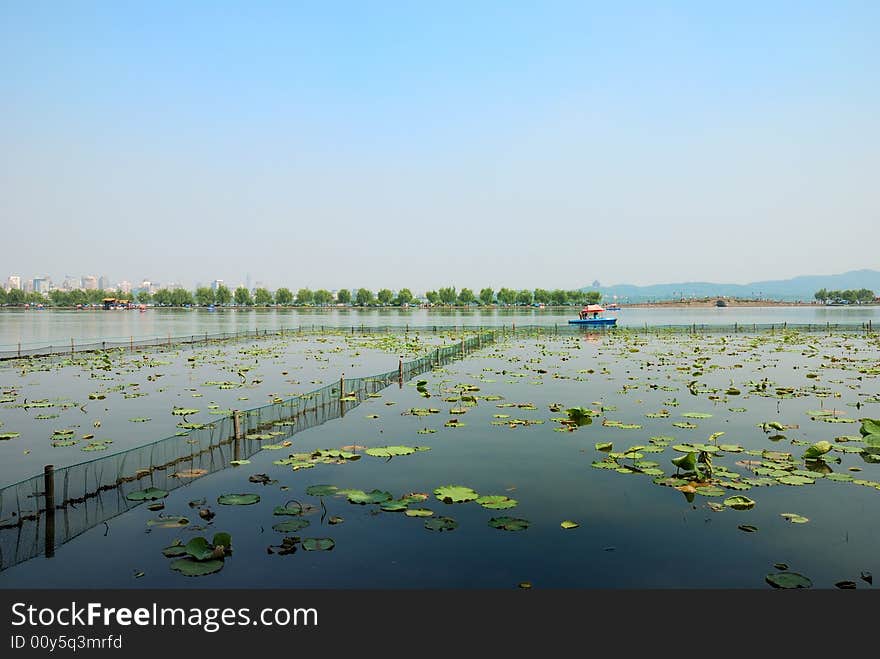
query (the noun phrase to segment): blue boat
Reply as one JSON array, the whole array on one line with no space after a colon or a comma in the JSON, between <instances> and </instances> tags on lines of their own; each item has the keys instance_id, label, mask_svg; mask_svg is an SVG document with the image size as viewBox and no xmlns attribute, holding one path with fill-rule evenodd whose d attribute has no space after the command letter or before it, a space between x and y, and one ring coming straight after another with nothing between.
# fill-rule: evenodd
<instances>
[{"instance_id":1,"label":"blue boat","mask_svg":"<svg viewBox=\"0 0 880 659\"><path fill-rule=\"evenodd\" d=\"M593 327L608 327L615 326L617 322L617 317L605 317L600 315L606 310L599 305L587 305L580 311L578 319L570 319L568 323L574 325Z\"/></svg>"}]
</instances>

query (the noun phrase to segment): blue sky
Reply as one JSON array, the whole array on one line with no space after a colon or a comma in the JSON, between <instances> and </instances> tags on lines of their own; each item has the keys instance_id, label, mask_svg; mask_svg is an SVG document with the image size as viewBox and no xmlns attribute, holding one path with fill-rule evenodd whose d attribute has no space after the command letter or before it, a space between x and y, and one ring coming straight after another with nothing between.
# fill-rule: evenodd
<instances>
[{"instance_id":1,"label":"blue sky","mask_svg":"<svg viewBox=\"0 0 880 659\"><path fill-rule=\"evenodd\" d=\"M871 244L880 243L880 87L877 79L879 2L610 3L576 2L323 2L4 2L0 5L0 210L3 248L0 269L25 274L107 274L113 279L146 277L161 281L260 280L274 287L408 286L419 290L439 286L575 287L587 284L707 280L737 282L880 266Z\"/></svg>"}]
</instances>

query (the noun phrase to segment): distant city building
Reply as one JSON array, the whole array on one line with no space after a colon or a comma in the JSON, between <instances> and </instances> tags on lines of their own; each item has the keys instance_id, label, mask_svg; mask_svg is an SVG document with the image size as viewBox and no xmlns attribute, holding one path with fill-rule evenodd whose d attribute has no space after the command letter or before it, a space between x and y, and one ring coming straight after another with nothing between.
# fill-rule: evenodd
<instances>
[{"instance_id":1,"label":"distant city building","mask_svg":"<svg viewBox=\"0 0 880 659\"><path fill-rule=\"evenodd\" d=\"M16 290L21 290L21 277L18 275L10 275L8 278L8 288L11 290L15 289Z\"/></svg>"},{"instance_id":2,"label":"distant city building","mask_svg":"<svg viewBox=\"0 0 880 659\"><path fill-rule=\"evenodd\" d=\"M220 286L223 286L223 280L217 279L213 281L211 285L211 289L216 292Z\"/></svg>"},{"instance_id":3,"label":"distant city building","mask_svg":"<svg viewBox=\"0 0 880 659\"><path fill-rule=\"evenodd\" d=\"M118 283L118 291L125 294L130 294L132 290L132 284L128 281L124 280Z\"/></svg>"},{"instance_id":4,"label":"distant city building","mask_svg":"<svg viewBox=\"0 0 880 659\"><path fill-rule=\"evenodd\" d=\"M78 279L72 276L67 275L64 280L62 284L61 288L66 291L70 291L74 290L78 288L80 283Z\"/></svg>"},{"instance_id":5,"label":"distant city building","mask_svg":"<svg viewBox=\"0 0 880 659\"><path fill-rule=\"evenodd\" d=\"M44 294L48 293L51 286L51 280L47 277L35 277L33 280L33 286L32 288L33 292Z\"/></svg>"},{"instance_id":6,"label":"distant city building","mask_svg":"<svg viewBox=\"0 0 880 659\"><path fill-rule=\"evenodd\" d=\"M107 290L111 288L111 284L109 278L105 276L101 276L98 280L98 289L103 290Z\"/></svg>"},{"instance_id":7,"label":"distant city building","mask_svg":"<svg viewBox=\"0 0 880 659\"><path fill-rule=\"evenodd\" d=\"M28 279L24 281L23 285L23 289L25 293L29 293L33 292L34 288L33 284L33 280L29 279Z\"/></svg>"},{"instance_id":8,"label":"distant city building","mask_svg":"<svg viewBox=\"0 0 880 659\"><path fill-rule=\"evenodd\" d=\"M594 288L600 288L601 286L599 280L594 280L591 286Z\"/></svg>"},{"instance_id":9,"label":"distant city building","mask_svg":"<svg viewBox=\"0 0 880 659\"><path fill-rule=\"evenodd\" d=\"M84 290L98 290L98 278L92 275L81 277L81 288Z\"/></svg>"}]
</instances>

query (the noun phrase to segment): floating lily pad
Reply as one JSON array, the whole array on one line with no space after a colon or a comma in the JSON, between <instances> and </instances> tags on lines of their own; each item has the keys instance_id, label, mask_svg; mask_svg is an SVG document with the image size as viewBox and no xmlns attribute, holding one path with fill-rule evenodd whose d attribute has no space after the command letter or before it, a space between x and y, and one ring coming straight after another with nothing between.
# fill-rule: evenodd
<instances>
[{"instance_id":1,"label":"floating lily pad","mask_svg":"<svg viewBox=\"0 0 880 659\"><path fill-rule=\"evenodd\" d=\"M431 517L434 513L430 509L420 508L416 508L412 509L407 509L404 514L409 517Z\"/></svg>"},{"instance_id":2,"label":"floating lily pad","mask_svg":"<svg viewBox=\"0 0 880 659\"><path fill-rule=\"evenodd\" d=\"M444 516L433 518L425 521L424 526L427 530L440 532L447 531L452 531L458 527L458 523L452 518Z\"/></svg>"},{"instance_id":3,"label":"floating lily pad","mask_svg":"<svg viewBox=\"0 0 880 659\"><path fill-rule=\"evenodd\" d=\"M383 447L368 448L365 452L368 455L376 457L391 458L391 457L409 455L415 453L417 449L407 446L387 446Z\"/></svg>"},{"instance_id":4,"label":"floating lily pad","mask_svg":"<svg viewBox=\"0 0 880 659\"><path fill-rule=\"evenodd\" d=\"M477 492L470 488L464 486L454 485L446 485L435 489L434 492L437 498L445 503L461 503L475 500L480 496Z\"/></svg>"},{"instance_id":5,"label":"floating lily pad","mask_svg":"<svg viewBox=\"0 0 880 659\"><path fill-rule=\"evenodd\" d=\"M780 572L768 574L765 579L769 584L775 588L785 589L806 588L812 587L812 581L808 578L800 574L792 572Z\"/></svg>"},{"instance_id":6,"label":"floating lily pad","mask_svg":"<svg viewBox=\"0 0 880 659\"><path fill-rule=\"evenodd\" d=\"M519 531L527 529L530 525L530 521L520 518L516 518L504 516L502 517L494 517L489 520L488 524L493 528L509 531Z\"/></svg>"},{"instance_id":7,"label":"floating lily pad","mask_svg":"<svg viewBox=\"0 0 880 659\"><path fill-rule=\"evenodd\" d=\"M170 568L188 577L194 577L203 576L218 572L224 567L224 560L195 560L191 558L181 558L174 561L170 564Z\"/></svg>"},{"instance_id":8,"label":"floating lily pad","mask_svg":"<svg viewBox=\"0 0 880 659\"><path fill-rule=\"evenodd\" d=\"M306 551L327 551L332 550L335 546L335 540L328 538L306 538L301 541L302 548Z\"/></svg>"},{"instance_id":9,"label":"floating lily pad","mask_svg":"<svg viewBox=\"0 0 880 659\"><path fill-rule=\"evenodd\" d=\"M218 497L217 502L222 505L252 505L258 503L260 500L260 496L256 494L226 494Z\"/></svg>"},{"instance_id":10,"label":"floating lily pad","mask_svg":"<svg viewBox=\"0 0 880 659\"><path fill-rule=\"evenodd\" d=\"M516 500L503 495L488 495L478 497L475 501L483 507L489 509L498 510L507 509L515 507L518 503Z\"/></svg>"},{"instance_id":11,"label":"floating lily pad","mask_svg":"<svg viewBox=\"0 0 880 659\"><path fill-rule=\"evenodd\" d=\"M338 487L333 485L313 485L306 488L306 494L313 496L330 496L338 492Z\"/></svg>"},{"instance_id":12,"label":"floating lily pad","mask_svg":"<svg viewBox=\"0 0 880 659\"><path fill-rule=\"evenodd\" d=\"M748 510L754 508L756 502L747 497L739 495L726 498L723 503L724 505L737 510Z\"/></svg>"},{"instance_id":13,"label":"floating lily pad","mask_svg":"<svg viewBox=\"0 0 880 659\"><path fill-rule=\"evenodd\" d=\"M347 493L347 498L350 503L362 505L381 503L389 501L393 498L390 492L375 489L369 492L365 492L360 490L352 490Z\"/></svg>"},{"instance_id":14,"label":"floating lily pad","mask_svg":"<svg viewBox=\"0 0 880 659\"><path fill-rule=\"evenodd\" d=\"M569 520L563 520L560 525L562 529L568 530L573 529L579 527L579 523Z\"/></svg>"},{"instance_id":15,"label":"floating lily pad","mask_svg":"<svg viewBox=\"0 0 880 659\"><path fill-rule=\"evenodd\" d=\"M168 491L152 487L143 490L132 492L125 496L128 501L138 501L155 500L167 497L169 493Z\"/></svg>"},{"instance_id":16,"label":"floating lily pad","mask_svg":"<svg viewBox=\"0 0 880 659\"><path fill-rule=\"evenodd\" d=\"M272 527L274 531L287 533L296 532L310 525L309 520L298 517L285 521L276 524Z\"/></svg>"},{"instance_id":17,"label":"floating lily pad","mask_svg":"<svg viewBox=\"0 0 880 659\"><path fill-rule=\"evenodd\" d=\"M792 523L801 524L809 522L809 518L798 514L792 513L780 513L780 516Z\"/></svg>"}]
</instances>

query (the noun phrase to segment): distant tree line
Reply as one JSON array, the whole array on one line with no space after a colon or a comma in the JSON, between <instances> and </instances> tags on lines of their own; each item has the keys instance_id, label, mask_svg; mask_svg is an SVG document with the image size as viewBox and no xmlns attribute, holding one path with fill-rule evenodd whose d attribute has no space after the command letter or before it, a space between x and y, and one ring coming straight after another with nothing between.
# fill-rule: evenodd
<instances>
[{"instance_id":1,"label":"distant tree line","mask_svg":"<svg viewBox=\"0 0 880 659\"><path fill-rule=\"evenodd\" d=\"M73 306L91 304L97 305L102 303L103 299L109 297L125 300L131 300L133 295L118 293L113 291L95 290L73 290L69 291L53 290L46 295L38 292L26 292L20 289L13 289L7 290L0 288L0 304L12 305L37 304L56 306Z\"/></svg>"},{"instance_id":2,"label":"distant tree line","mask_svg":"<svg viewBox=\"0 0 880 659\"><path fill-rule=\"evenodd\" d=\"M352 305L361 307L378 306L408 306L416 300L410 289L404 287L395 295L390 289L384 288L374 292L364 287L354 292L344 288L334 295L330 290L301 288L295 293L285 286L273 292L265 288L257 288L252 292L243 286L233 290L221 285L216 288L198 287L194 292L183 288L162 288L151 294L147 291L141 291L135 296L100 290L51 291L48 297L38 293L25 293L20 290L0 291L0 304L15 305L29 303L41 303L56 306L71 306L100 303L106 297L135 300L139 303L173 307L227 305L267 307L272 305L285 306L324 306L334 304ZM426 291L425 297L430 305L453 306L488 306L496 303L505 306L526 306L534 304L563 305L597 304L603 295L597 291L526 289L520 290L502 288L495 292L491 287L482 288L477 295L469 288L442 287L437 290Z\"/></svg>"},{"instance_id":3,"label":"distant tree line","mask_svg":"<svg viewBox=\"0 0 880 659\"><path fill-rule=\"evenodd\" d=\"M825 303L850 304L861 304L873 302L875 298L874 291L864 288L860 289L840 290L827 290L823 288L815 292L814 297L817 301Z\"/></svg>"}]
</instances>

